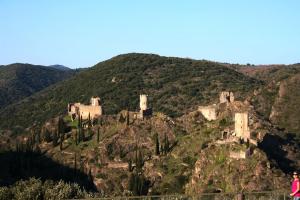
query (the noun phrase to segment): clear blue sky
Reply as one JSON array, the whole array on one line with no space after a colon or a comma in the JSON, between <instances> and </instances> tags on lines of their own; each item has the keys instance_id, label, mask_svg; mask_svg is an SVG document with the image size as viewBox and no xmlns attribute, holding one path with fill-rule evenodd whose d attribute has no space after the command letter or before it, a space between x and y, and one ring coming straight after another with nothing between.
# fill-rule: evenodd
<instances>
[{"instance_id":1,"label":"clear blue sky","mask_svg":"<svg viewBox=\"0 0 300 200\"><path fill-rule=\"evenodd\" d=\"M88 67L119 54L134 52L153 53L166 56L186 57L232 63L273 64L288 64L300 62L300 0L177 0L65 0L0 0L0 64L8 64L18 62L47 65L56 64L62 64L73 68L82 67Z\"/></svg>"}]
</instances>

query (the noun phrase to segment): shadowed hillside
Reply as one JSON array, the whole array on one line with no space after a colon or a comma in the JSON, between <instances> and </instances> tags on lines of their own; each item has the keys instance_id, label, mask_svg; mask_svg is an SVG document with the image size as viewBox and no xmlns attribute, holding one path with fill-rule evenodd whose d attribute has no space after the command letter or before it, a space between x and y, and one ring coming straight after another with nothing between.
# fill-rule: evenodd
<instances>
[{"instance_id":1,"label":"shadowed hillside","mask_svg":"<svg viewBox=\"0 0 300 200\"><path fill-rule=\"evenodd\" d=\"M17 63L9 65L0 67L0 109L2 109L6 106L16 102L37 92L57 82L65 79L74 75L72 70L67 71L43 66L26 64Z\"/></svg>"},{"instance_id":2,"label":"shadowed hillside","mask_svg":"<svg viewBox=\"0 0 300 200\"><path fill-rule=\"evenodd\" d=\"M92 182L86 174L78 169L71 168L51 159L45 155L35 152L23 152L7 151L0 153L0 160L1 164L0 169L0 186L6 186L11 185L20 180L24 180L28 179L32 177L39 178L44 181L47 180L51 180L56 181L63 180L67 182L72 182L76 183L85 188L93 191L94 187Z\"/></svg>"}]
</instances>

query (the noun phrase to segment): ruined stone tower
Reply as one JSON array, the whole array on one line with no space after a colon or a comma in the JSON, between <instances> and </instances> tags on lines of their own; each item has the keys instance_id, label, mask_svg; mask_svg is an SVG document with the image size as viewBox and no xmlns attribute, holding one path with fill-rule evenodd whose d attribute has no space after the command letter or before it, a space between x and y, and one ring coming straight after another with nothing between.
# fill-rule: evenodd
<instances>
[{"instance_id":1,"label":"ruined stone tower","mask_svg":"<svg viewBox=\"0 0 300 200\"><path fill-rule=\"evenodd\" d=\"M141 94L140 97L140 113L139 118L143 118L142 119L147 116L151 116L152 114L152 109L150 108L148 108L147 103L147 95L145 94Z\"/></svg>"},{"instance_id":2,"label":"ruined stone tower","mask_svg":"<svg viewBox=\"0 0 300 200\"><path fill-rule=\"evenodd\" d=\"M99 106L100 104L100 98L99 97L95 97L95 96L91 98L90 102L92 106Z\"/></svg>"},{"instance_id":3,"label":"ruined stone tower","mask_svg":"<svg viewBox=\"0 0 300 200\"><path fill-rule=\"evenodd\" d=\"M141 94L140 97L140 110L144 110L142 111L147 110L147 95L143 94Z\"/></svg>"},{"instance_id":4,"label":"ruined stone tower","mask_svg":"<svg viewBox=\"0 0 300 200\"><path fill-rule=\"evenodd\" d=\"M220 97L219 100L220 98L220 103L227 103L234 102L234 97L233 92L224 91L220 93Z\"/></svg>"},{"instance_id":5,"label":"ruined stone tower","mask_svg":"<svg viewBox=\"0 0 300 200\"><path fill-rule=\"evenodd\" d=\"M235 113L235 132L236 136L241 138L245 141L249 139L250 139L250 131L248 123L248 112L243 112L245 113Z\"/></svg>"}]
</instances>

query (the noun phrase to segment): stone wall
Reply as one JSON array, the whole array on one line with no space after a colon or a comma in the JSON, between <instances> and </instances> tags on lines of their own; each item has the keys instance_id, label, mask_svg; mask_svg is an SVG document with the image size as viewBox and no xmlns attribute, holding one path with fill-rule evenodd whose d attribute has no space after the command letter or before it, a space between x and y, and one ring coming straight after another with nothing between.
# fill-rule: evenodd
<instances>
[{"instance_id":1,"label":"stone wall","mask_svg":"<svg viewBox=\"0 0 300 200\"><path fill-rule=\"evenodd\" d=\"M98 97L92 97L90 101L91 104L90 105L86 105L79 103L69 103L68 106L68 113L71 117L72 115L72 119L78 118L79 114L82 118L83 119L88 119L89 116L89 114L91 119L95 118L102 115L102 108L100 104L100 98Z\"/></svg>"},{"instance_id":2,"label":"stone wall","mask_svg":"<svg viewBox=\"0 0 300 200\"><path fill-rule=\"evenodd\" d=\"M82 115L82 119L88 119L89 114L91 119L92 119L102 115L102 107L100 106L84 105L81 104L78 108L78 111L79 113L81 117Z\"/></svg>"},{"instance_id":3,"label":"stone wall","mask_svg":"<svg viewBox=\"0 0 300 200\"><path fill-rule=\"evenodd\" d=\"M218 119L217 118L217 106L215 105L210 105L208 106L200 106L198 107L198 111L200 111L205 118L210 121Z\"/></svg>"},{"instance_id":4,"label":"stone wall","mask_svg":"<svg viewBox=\"0 0 300 200\"><path fill-rule=\"evenodd\" d=\"M237 151L239 152L231 151L229 155L230 158L239 159L245 159L249 157L250 157L251 153L251 151L252 150L248 149L244 151L243 150Z\"/></svg>"}]
</instances>

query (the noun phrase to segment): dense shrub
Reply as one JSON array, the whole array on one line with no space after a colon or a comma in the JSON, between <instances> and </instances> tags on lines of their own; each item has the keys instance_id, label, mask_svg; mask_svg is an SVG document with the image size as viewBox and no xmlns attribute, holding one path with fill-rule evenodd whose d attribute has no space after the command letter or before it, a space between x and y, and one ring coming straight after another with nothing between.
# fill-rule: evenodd
<instances>
[{"instance_id":1,"label":"dense shrub","mask_svg":"<svg viewBox=\"0 0 300 200\"><path fill-rule=\"evenodd\" d=\"M17 182L10 187L0 187L0 200L6 200L10 199L21 200L57 200L75 198L83 198L89 195L85 190L80 188L78 184L74 183L66 183L62 181L56 182L49 180L43 183L40 179L31 178L28 180L22 180Z\"/></svg>"}]
</instances>

